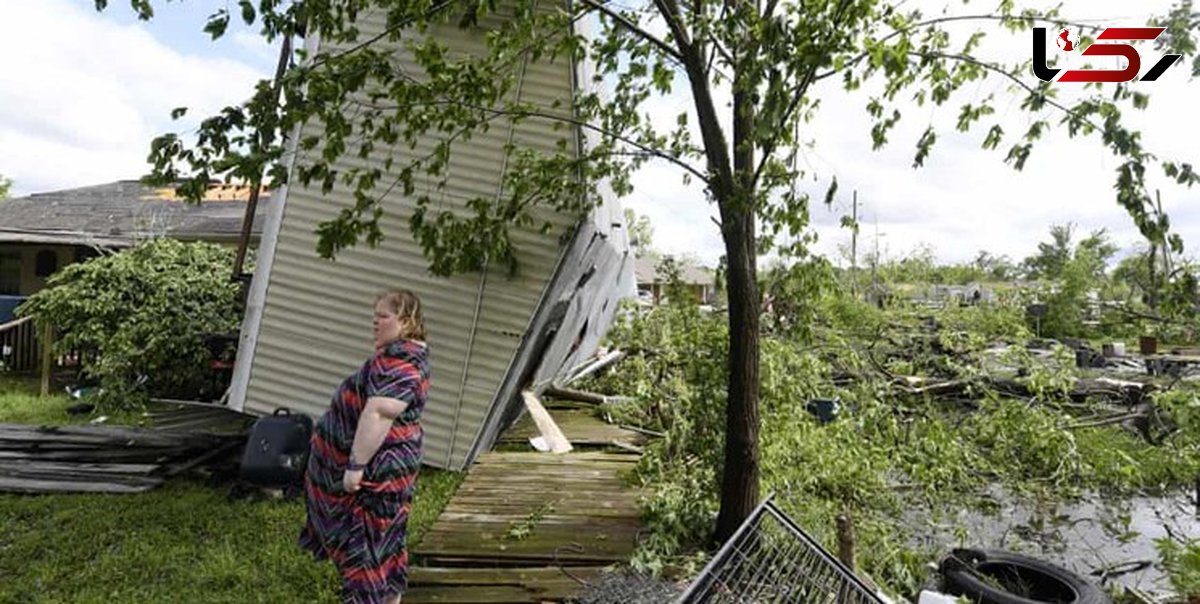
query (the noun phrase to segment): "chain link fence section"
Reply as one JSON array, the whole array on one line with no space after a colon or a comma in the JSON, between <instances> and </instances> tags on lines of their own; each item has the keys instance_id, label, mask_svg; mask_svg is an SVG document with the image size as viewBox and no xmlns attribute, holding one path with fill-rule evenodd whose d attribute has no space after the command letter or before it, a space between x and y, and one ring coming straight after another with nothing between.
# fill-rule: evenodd
<instances>
[{"instance_id":1,"label":"chain link fence section","mask_svg":"<svg viewBox=\"0 0 1200 604\"><path fill-rule=\"evenodd\" d=\"M768 603L839 604L885 604L883 600L849 569L820 545L771 502L773 496L768 496L722 547L688 588L676 604L764 604Z\"/></svg>"}]
</instances>

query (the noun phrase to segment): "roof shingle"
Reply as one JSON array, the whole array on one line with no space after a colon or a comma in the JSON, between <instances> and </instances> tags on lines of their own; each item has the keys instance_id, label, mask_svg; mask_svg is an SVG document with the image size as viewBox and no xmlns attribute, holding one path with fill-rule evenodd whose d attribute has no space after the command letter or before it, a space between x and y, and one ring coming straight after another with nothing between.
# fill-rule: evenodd
<instances>
[{"instance_id":1,"label":"roof shingle","mask_svg":"<svg viewBox=\"0 0 1200 604\"><path fill-rule=\"evenodd\" d=\"M204 201L198 204L187 203L177 198L172 190L147 186L137 181L119 181L113 183L30 195L0 202L0 242L56 243L113 246L124 246L149 237L166 236L186 240L233 241L239 237L249 195L249 187L233 185L215 185ZM251 240L256 242L261 232L265 211L270 204L270 192L261 192L252 229Z\"/></svg>"}]
</instances>

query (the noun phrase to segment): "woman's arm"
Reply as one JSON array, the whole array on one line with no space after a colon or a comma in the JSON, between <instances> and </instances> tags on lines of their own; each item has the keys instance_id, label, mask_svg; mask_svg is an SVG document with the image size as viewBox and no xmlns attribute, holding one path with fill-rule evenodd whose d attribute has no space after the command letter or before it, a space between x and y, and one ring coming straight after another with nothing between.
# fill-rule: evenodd
<instances>
[{"instance_id":1,"label":"woman's arm","mask_svg":"<svg viewBox=\"0 0 1200 604\"><path fill-rule=\"evenodd\" d=\"M351 462L364 465L368 464L382 444L394 420L402 414L409 405L405 402L391 397L370 397L359 418L351 450ZM349 492L358 491L364 470L353 471L347 470L344 477L344 485Z\"/></svg>"}]
</instances>

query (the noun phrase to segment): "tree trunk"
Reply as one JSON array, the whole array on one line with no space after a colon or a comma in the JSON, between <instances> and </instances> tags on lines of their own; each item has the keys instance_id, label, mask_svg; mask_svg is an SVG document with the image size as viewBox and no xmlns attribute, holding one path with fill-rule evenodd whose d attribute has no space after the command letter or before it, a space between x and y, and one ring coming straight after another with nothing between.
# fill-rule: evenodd
<instances>
[{"instance_id":1,"label":"tree trunk","mask_svg":"<svg viewBox=\"0 0 1200 604\"><path fill-rule=\"evenodd\" d=\"M730 341L726 420L726 432L720 510L717 521L715 538L722 542L728 539L759 502L759 453L758 442L759 420L758 408L759 392L759 295L756 277L754 239L754 218L752 213L730 212L741 216L728 216L722 210L725 244L729 264L728 283Z\"/></svg>"},{"instance_id":2,"label":"tree trunk","mask_svg":"<svg viewBox=\"0 0 1200 604\"><path fill-rule=\"evenodd\" d=\"M733 173L735 186L732 197L725 199L720 208L725 246L729 264L728 298L730 335L728 399L726 413L726 432L721 500L715 538L722 542L731 537L741 523L751 514L759 499L759 450L758 443L759 421L759 317L760 303L756 265L757 258L754 147L752 139L755 117L754 91L738 84L739 74L735 65L733 105Z\"/></svg>"},{"instance_id":3,"label":"tree trunk","mask_svg":"<svg viewBox=\"0 0 1200 604\"><path fill-rule=\"evenodd\" d=\"M1155 243L1151 243L1148 255L1148 290L1145 302L1146 302L1152 313L1156 313L1158 304L1157 296L1159 288L1156 276L1155 265L1157 261L1157 252Z\"/></svg>"},{"instance_id":4,"label":"tree trunk","mask_svg":"<svg viewBox=\"0 0 1200 604\"><path fill-rule=\"evenodd\" d=\"M726 432L720 509L714 538L720 541L728 539L753 510L759 499L758 401L759 397L759 294L756 277L756 245L753 146L745 143L751 139L754 116L752 95L735 85L733 158L731 162L726 138L722 130L708 80L709 74L703 46L691 41L680 25L681 15L672 3L664 1L659 6L673 34L689 80L711 179L710 190L719 208L727 261L727 288L730 327L728 400L726 415Z\"/></svg>"}]
</instances>

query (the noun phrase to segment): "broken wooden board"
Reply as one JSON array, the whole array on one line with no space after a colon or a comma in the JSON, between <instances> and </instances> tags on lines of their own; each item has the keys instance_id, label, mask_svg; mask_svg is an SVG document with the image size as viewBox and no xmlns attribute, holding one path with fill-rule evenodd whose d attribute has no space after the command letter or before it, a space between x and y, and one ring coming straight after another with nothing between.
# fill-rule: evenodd
<instances>
[{"instance_id":1,"label":"broken wooden board","mask_svg":"<svg viewBox=\"0 0 1200 604\"><path fill-rule=\"evenodd\" d=\"M414 548L409 590L404 602L473 602L477 603L562 602L578 592L583 584L563 574L561 567L585 581L598 576L605 566L626 562L633 552L641 527L638 508L639 491L624 478L639 457L628 453L574 452L561 455L549 455L533 452L492 452L481 455L433 526Z\"/></svg>"},{"instance_id":2,"label":"broken wooden board","mask_svg":"<svg viewBox=\"0 0 1200 604\"><path fill-rule=\"evenodd\" d=\"M26 493L86 492L93 493L135 493L151 489L163 483L165 477L191 468L220 454L230 452L244 441L244 436L236 434L220 436L206 433L174 432L116 426L73 425L63 426L34 426L0 423L0 491Z\"/></svg>"},{"instance_id":3,"label":"broken wooden board","mask_svg":"<svg viewBox=\"0 0 1200 604\"><path fill-rule=\"evenodd\" d=\"M153 403L154 407L143 414L156 430L179 432L207 432L220 434L245 433L256 417L252 416L221 405L209 403L163 399L155 399Z\"/></svg>"},{"instance_id":4,"label":"broken wooden board","mask_svg":"<svg viewBox=\"0 0 1200 604\"><path fill-rule=\"evenodd\" d=\"M624 429L596 418L592 410L562 409L550 409L549 414L571 443L577 446L602 446L617 442L632 445L640 445L645 443L646 437L634 431ZM524 415L500 438L500 442L509 443L519 442L526 443L530 438L540 434L536 425L529 415Z\"/></svg>"},{"instance_id":5,"label":"broken wooden board","mask_svg":"<svg viewBox=\"0 0 1200 604\"><path fill-rule=\"evenodd\" d=\"M554 567L504 568L418 568L410 569L409 580L410 590L403 598L404 603L426 603L449 602L467 604L562 601L577 593L581 586L580 581L593 581L606 570L601 567L574 567L566 569Z\"/></svg>"},{"instance_id":6,"label":"broken wooden board","mask_svg":"<svg viewBox=\"0 0 1200 604\"><path fill-rule=\"evenodd\" d=\"M61 477L45 478L34 478L0 475L0 492L33 493L140 493L154 488L162 484L163 479L151 477L123 477L118 480L110 477L78 480L66 480Z\"/></svg>"},{"instance_id":7,"label":"broken wooden board","mask_svg":"<svg viewBox=\"0 0 1200 604\"><path fill-rule=\"evenodd\" d=\"M537 435L542 438L551 452L557 454L567 453L573 449L571 443L560 429L551 415L542 405L537 395L525 389L521 394L528 417L532 418L537 430Z\"/></svg>"}]
</instances>

